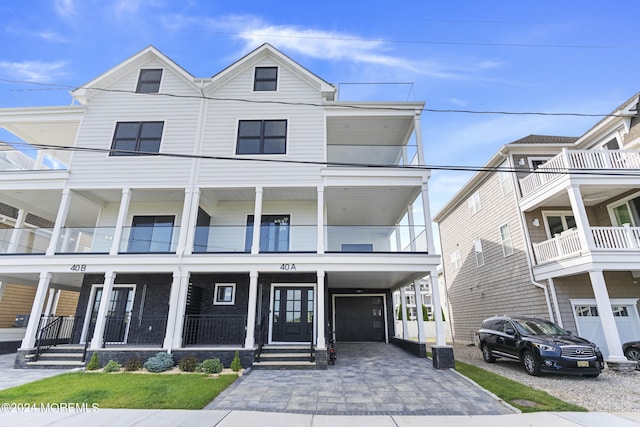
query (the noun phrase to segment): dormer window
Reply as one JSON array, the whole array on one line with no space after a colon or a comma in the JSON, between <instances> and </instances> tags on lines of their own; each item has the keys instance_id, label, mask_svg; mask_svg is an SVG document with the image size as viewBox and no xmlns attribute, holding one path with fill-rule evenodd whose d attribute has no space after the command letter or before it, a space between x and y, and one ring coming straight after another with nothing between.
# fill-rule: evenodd
<instances>
[{"instance_id":1,"label":"dormer window","mask_svg":"<svg viewBox=\"0 0 640 427\"><path fill-rule=\"evenodd\" d=\"M278 67L256 67L255 70L254 84L253 91L276 91L277 89Z\"/></svg>"},{"instance_id":2,"label":"dormer window","mask_svg":"<svg viewBox=\"0 0 640 427\"><path fill-rule=\"evenodd\" d=\"M141 69L139 77L136 92L139 93L158 93L162 76L162 69Z\"/></svg>"}]
</instances>

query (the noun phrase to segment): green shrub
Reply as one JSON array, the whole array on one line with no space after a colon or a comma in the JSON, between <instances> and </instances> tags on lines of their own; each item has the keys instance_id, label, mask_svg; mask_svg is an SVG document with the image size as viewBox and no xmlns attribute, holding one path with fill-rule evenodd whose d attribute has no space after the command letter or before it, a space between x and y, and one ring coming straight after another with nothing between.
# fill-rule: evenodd
<instances>
[{"instance_id":1,"label":"green shrub","mask_svg":"<svg viewBox=\"0 0 640 427\"><path fill-rule=\"evenodd\" d=\"M202 372L209 374L212 374L219 373L223 370L223 366L221 362L218 358L213 358L215 359L207 359L203 361L201 366Z\"/></svg>"},{"instance_id":2,"label":"green shrub","mask_svg":"<svg viewBox=\"0 0 640 427\"><path fill-rule=\"evenodd\" d=\"M108 362L103 369L103 372L109 373L112 372L117 372L121 369L122 365L118 363L113 360L109 360Z\"/></svg>"},{"instance_id":3,"label":"green shrub","mask_svg":"<svg viewBox=\"0 0 640 427\"><path fill-rule=\"evenodd\" d=\"M137 356L133 356L125 362L124 367L125 371L137 371L141 369L143 365L141 361Z\"/></svg>"},{"instance_id":4,"label":"green shrub","mask_svg":"<svg viewBox=\"0 0 640 427\"><path fill-rule=\"evenodd\" d=\"M236 351L230 367L232 371L237 372L241 369L242 369L241 363L239 355L239 351Z\"/></svg>"},{"instance_id":5,"label":"green shrub","mask_svg":"<svg viewBox=\"0 0 640 427\"><path fill-rule=\"evenodd\" d=\"M198 361L196 357L194 356L188 356L181 358L178 365L180 370L184 372L194 372L198 366Z\"/></svg>"},{"instance_id":6,"label":"green shrub","mask_svg":"<svg viewBox=\"0 0 640 427\"><path fill-rule=\"evenodd\" d=\"M432 319L429 308L424 304L422 304L422 309L423 321L427 321L434 320L436 319Z\"/></svg>"},{"instance_id":7,"label":"green shrub","mask_svg":"<svg viewBox=\"0 0 640 427\"><path fill-rule=\"evenodd\" d=\"M96 370L100 368L100 363L98 355L96 352L94 352L89 362L86 366L86 370L93 371L91 370Z\"/></svg>"},{"instance_id":8,"label":"green shrub","mask_svg":"<svg viewBox=\"0 0 640 427\"><path fill-rule=\"evenodd\" d=\"M145 362L143 366L150 372L162 372L166 371L170 369L174 366L174 362L172 356L165 352L159 352L154 356L150 358Z\"/></svg>"}]
</instances>

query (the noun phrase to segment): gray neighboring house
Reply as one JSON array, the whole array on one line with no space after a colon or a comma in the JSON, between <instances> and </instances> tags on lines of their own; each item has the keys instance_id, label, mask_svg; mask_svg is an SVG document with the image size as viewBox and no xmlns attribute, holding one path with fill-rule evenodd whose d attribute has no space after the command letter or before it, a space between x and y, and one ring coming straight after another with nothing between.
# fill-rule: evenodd
<instances>
[{"instance_id":1,"label":"gray neighboring house","mask_svg":"<svg viewBox=\"0 0 640 427\"><path fill-rule=\"evenodd\" d=\"M567 137L532 135L505 145L485 164L486 168L502 168L495 172L477 172L463 187L434 217L439 226L444 273L455 339L462 342L472 342L483 318L498 314L526 314L551 319L567 329L597 343L610 366L625 362L621 343L640 339L640 319L637 311L640 294L640 118L637 111L639 98L637 93L580 137Z\"/></svg>"}]
</instances>

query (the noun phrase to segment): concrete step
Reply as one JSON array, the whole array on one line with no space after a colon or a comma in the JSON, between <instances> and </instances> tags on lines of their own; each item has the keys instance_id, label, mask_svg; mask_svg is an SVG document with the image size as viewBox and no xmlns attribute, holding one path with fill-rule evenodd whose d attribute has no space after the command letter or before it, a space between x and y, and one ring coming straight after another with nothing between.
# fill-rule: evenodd
<instances>
[{"instance_id":1,"label":"concrete step","mask_svg":"<svg viewBox=\"0 0 640 427\"><path fill-rule=\"evenodd\" d=\"M27 368L50 369L65 369L80 368L84 368L84 362L78 361L72 361L50 360L39 360L36 362L27 362L26 365Z\"/></svg>"},{"instance_id":2,"label":"concrete step","mask_svg":"<svg viewBox=\"0 0 640 427\"><path fill-rule=\"evenodd\" d=\"M312 361L263 361L259 362L254 362L251 369L269 369L273 370L306 369L316 369L315 361L311 362Z\"/></svg>"}]
</instances>

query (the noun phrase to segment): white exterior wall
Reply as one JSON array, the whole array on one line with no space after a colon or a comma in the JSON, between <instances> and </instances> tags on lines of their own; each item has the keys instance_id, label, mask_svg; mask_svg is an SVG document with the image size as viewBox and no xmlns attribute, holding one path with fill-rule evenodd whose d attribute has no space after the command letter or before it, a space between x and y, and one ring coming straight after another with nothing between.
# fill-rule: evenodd
<instances>
[{"instance_id":1,"label":"white exterior wall","mask_svg":"<svg viewBox=\"0 0 640 427\"><path fill-rule=\"evenodd\" d=\"M267 160L276 159L324 162L325 158L325 121L323 109L319 107L299 105L252 103L248 102L209 100L205 122L202 154L208 156L248 158L255 158L260 156L235 156L238 120L264 120L287 119L287 153L283 155L267 155L261 156ZM203 160L198 179L201 187L216 185L238 186L259 182L264 185L282 184L291 186L319 184L320 165L294 165L290 164L285 167L278 163L227 160ZM279 66L278 92L252 92L254 67L250 67L207 96L218 99L247 99L259 101L274 101L310 103L320 104L322 100L318 91L307 84L284 67ZM262 60L259 66L273 66L278 65L271 60Z\"/></svg>"},{"instance_id":2,"label":"white exterior wall","mask_svg":"<svg viewBox=\"0 0 640 427\"><path fill-rule=\"evenodd\" d=\"M119 93L99 92L92 97L86 111L78 136L78 146L85 148L110 150L117 122L146 121L164 121L164 126L160 153L193 154L198 124L200 103L200 99L171 97L153 94ZM106 153L76 151L73 156L69 169L73 171L69 179L70 186L77 188L109 187L114 188L135 185L139 187L153 187L161 183L165 188L168 184L174 187L182 187L189 183L192 160L160 156L110 156ZM160 92L192 96L200 95L194 89L168 69L156 61L151 61L141 68L164 68ZM135 92L139 71L134 70L108 88L115 91ZM132 183L132 170L136 170L135 179ZM69 145L73 145L73 141L69 141ZM153 102L148 101L153 96Z\"/></svg>"}]
</instances>

